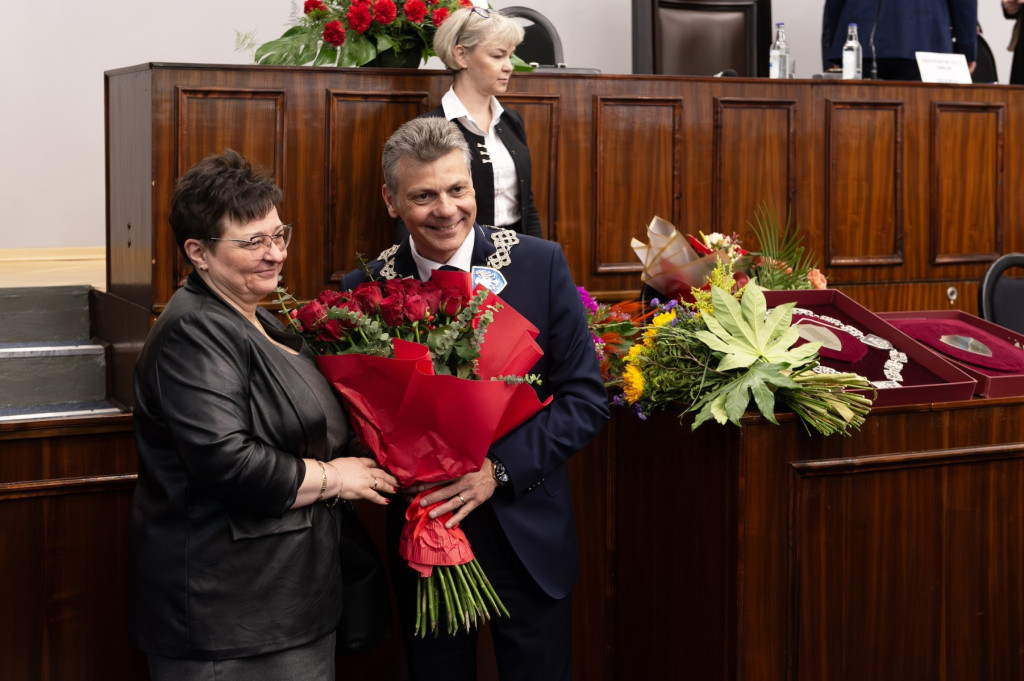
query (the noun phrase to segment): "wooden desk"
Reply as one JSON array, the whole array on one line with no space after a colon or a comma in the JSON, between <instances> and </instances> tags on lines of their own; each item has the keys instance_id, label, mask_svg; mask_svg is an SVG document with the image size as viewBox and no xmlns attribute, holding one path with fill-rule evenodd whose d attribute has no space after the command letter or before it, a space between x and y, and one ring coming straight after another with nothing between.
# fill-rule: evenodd
<instances>
[{"instance_id":1,"label":"wooden desk","mask_svg":"<svg viewBox=\"0 0 1024 681\"><path fill-rule=\"evenodd\" d=\"M876 409L859 433L848 439L808 437L796 421L783 416L779 427L751 417L741 429L705 425L693 433L666 413L642 422L617 409L603 435L571 461L583 574L574 595L575 678L581 681L665 678L734 681L891 681L949 679L1018 679L1024 677L1024 399ZM135 460L130 415L0 427L0 601L5 609L0 631L0 655L9 678L144 680L145 660L127 642L127 522ZM364 657L339 660L339 678L406 678L401 643L395 639ZM378 539L383 536L383 513L366 507L364 517ZM484 645L481 680L497 679Z\"/></svg>"},{"instance_id":2,"label":"wooden desk","mask_svg":"<svg viewBox=\"0 0 1024 681\"><path fill-rule=\"evenodd\" d=\"M880 409L872 413L861 431L849 439L809 437L792 418L776 427L759 418L748 420L742 429L704 425L692 434L666 413L642 423L620 411L609 425L606 461L584 455L574 461L585 568L578 594L580 679L663 678L764 681L825 681L971 679L1018 679L1024 677L1024 526L1024 402L976 400L968 403ZM677 669L679 675L664 677L664 669Z\"/></svg>"}]
</instances>

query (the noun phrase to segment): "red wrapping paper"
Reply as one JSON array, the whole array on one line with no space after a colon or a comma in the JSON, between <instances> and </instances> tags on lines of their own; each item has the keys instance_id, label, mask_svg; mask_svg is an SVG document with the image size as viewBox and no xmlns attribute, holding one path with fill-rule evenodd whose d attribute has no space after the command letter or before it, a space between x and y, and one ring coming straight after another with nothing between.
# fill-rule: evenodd
<instances>
[{"instance_id":1,"label":"red wrapping paper","mask_svg":"<svg viewBox=\"0 0 1024 681\"><path fill-rule=\"evenodd\" d=\"M395 339L393 359L354 354L317 356L318 368L343 398L358 437L374 454L379 464L396 476L403 488L417 482L434 482L447 480L479 470L491 444L537 413L550 399L541 404L532 386L491 380L494 376L523 376L543 354L535 341L538 331L527 319L492 294L487 301L501 306L485 333L478 362L478 380L434 374L429 351L425 345ZM428 577L432 565L459 565L474 558L462 530L443 528L450 514L430 521L416 498L403 531L399 551L412 567ZM434 278L445 286L457 285L470 297L469 278L465 273L435 271Z\"/></svg>"}]
</instances>

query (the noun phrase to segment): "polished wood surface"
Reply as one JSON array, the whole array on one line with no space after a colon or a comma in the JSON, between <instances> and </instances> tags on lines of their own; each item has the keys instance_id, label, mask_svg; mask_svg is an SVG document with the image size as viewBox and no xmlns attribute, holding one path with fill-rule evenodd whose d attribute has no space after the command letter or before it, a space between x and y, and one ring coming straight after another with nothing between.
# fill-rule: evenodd
<instances>
[{"instance_id":1,"label":"polished wood surface","mask_svg":"<svg viewBox=\"0 0 1024 681\"><path fill-rule=\"evenodd\" d=\"M503 102L524 115L533 160L535 197L546 235L562 244L578 284L605 298L632 296L639 290L639 265L629 245L657 214L689 233L719 231L750 239L755 210L765 200L800 227L833 284L874 311L950 307L947 289L957 290L952 307L974 313L976 297L968 292L997 254L1024 249L1024 233L1012 228L1024 215L1024 193L1009 190L1024 184L1024 171L1012 150L1024 147L1024 89L995 86L962 86L896 82L774 81L762 79L545 73L517 74ZM186 271L165 220L174 182L197 159L230 146L274 172L286 195L281 214L297 226L284 281L300 297L311 297L356 266L358 253L373 257L392 242L393 228L381 199L380 147L400 123L437 105L452 79L443 71L148 64L106 73L109 292L130 303L158 313Z\"/></svg>"},{"instance_id":2,"label":"polished wood surface","mask_svg":"<svg viewBox=\"0 0 1024 681\"><path fill-rule=\"evenodd\" d=\"M1024 552L1024 534L1018 521L1024 511L1024 450L1021 402L979 400L936 407L881 408L870 415L862 431L847 439L808 437L792 418L778 426L750 418L741 429L703 426L693 433L665 413L643 423L621 415L613 421L610 512L617 527L609 608L614 608L610 678L657 676L669 657L686 670L680 678L815 681L874 679L1012 679L1024 678L1024 586L1018 569Z\"/></svg>"}]
</instances>

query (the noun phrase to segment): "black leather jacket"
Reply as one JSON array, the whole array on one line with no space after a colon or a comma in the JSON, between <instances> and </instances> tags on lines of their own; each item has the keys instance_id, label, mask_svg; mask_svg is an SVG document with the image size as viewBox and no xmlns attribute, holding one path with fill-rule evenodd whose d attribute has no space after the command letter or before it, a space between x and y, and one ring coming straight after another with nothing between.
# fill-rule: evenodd
<instances>
[{"instance_id":1,"label":"black leather jacket","mask_svg":"<svg viewBox=\"0 0 1024 681\"><path fill-rule=\"evenodd\" d=\"M242 657L287 649L326 635L336 627L342 609L336 512L320 503L290 511L305 471L301 458L330 459L325 414L289 358L262 338L260 331L214 294L194 272L183 289L176 292L150 332L135 369L136 404L134 419L139 458L139 476L131 510L131 634L134 645L145 651L176 658L219 659ZM260 320L271 335L313 359L300 337L284 332L271 314L259 309Z\"/></svg>"}]
</instances>

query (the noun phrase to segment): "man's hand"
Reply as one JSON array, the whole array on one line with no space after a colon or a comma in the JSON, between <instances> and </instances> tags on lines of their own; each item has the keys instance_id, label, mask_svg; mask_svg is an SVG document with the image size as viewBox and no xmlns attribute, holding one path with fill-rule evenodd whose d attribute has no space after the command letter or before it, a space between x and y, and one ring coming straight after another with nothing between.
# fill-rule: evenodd
<instances>
[{"instance_id":1,"label":"man's hand","mask_svg":"<svg viewBox=\"0 0 1024 681\"><path fill-rule=\"evenodd\" d=\"M436 486L432 492L421 499L421 506L427 507L439 502L445 502L430 511L429 516L433 519L450 512L454 515L444 524L447 529L453 529L476 508L488 500L497 488L497 483L493 477L491 463L485 458L482 469ZM419 490L428 489L431 485L425 485Z\"/></svg>"}]
</instances>

